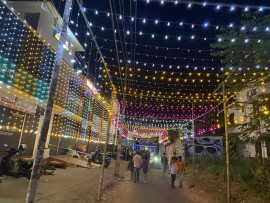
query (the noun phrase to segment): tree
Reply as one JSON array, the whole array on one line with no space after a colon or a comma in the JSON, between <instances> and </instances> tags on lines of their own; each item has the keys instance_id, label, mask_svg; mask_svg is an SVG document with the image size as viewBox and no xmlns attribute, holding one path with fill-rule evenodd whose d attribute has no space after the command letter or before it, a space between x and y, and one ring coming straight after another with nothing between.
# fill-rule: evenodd
<instances>
[{"instance_id":1,"label":"tree","mask_svg":"<svg viewBox=\"0 0 270 203\"><path fill-rule=\"evenodd\" d=\"M67 37L67 29L70 15L72 6L72 0L66 0L66 1L63 18L63 22L61 31L60 40L58 46L56 55L56 59L54 69L52 75L51 83L50 88L48 100L46 108L43 122L37 148L37 152L34 156L34 162L30 180L26 199L26 203L32 203L35 201L35 197L38 183L40 175L41 163L43 158L44 150L48 132L53 107L56 91L61 62L62 62L63 54L64 50L63 45L65 44Z\"/></svg>"},{"instance_id":2,"label":"tree","mask_svg":"<svg viewBox=\"0 0 270 203\"><path fill-rule=\"evenodd\" d=\"M270 15L265 15L259 12L247 12L242 15L241 27L229 28L222 28L221 33L217 35L217 42L210 45L215 51L211 54L222 58L222 62L225 66L225 70L224 78L227 77L225 81L229 93L240 93L246 89L253 89L255 88L260 89L265 88L265 84L270 83L270 75L267 73L270 55L269 48L270 50L270 27L268 27L270 23ZM255 142L255 138L261 140L267 137L269 133L268 127L270 124L268 113L267 114L269 107L268 94L264 93L256 100L247 102L251 104L239 104L248 108L252 108L250 113L245 116L243 123L234 125L239 129L238 135L240 135L242 139L247 142ZM265 130L264 131L260 130L262 126ZM236 101L236 106L238 101L239 97ZM262 125L258 125L259 122ZM250 135L256 135L255 137Z\"/></svg>"}]
</instances>

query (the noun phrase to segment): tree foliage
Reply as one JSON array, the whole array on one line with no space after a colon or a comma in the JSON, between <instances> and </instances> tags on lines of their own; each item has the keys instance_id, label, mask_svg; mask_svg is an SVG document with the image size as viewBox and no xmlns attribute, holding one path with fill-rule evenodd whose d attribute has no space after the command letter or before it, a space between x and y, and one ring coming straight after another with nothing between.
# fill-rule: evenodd
<instances>
[{"instance_id":1,"label":"tree foliage","mask_svg":"<svg viewBox=\"0 0 270 203\"><path fill-rule=\"evenodd\" d=\"M270 110L269 91L266 90L270 88L270 73L269 69L270 59L270 16L260 12L246 12L242 16L241 26L231 27L233 28L224 27L221 29L221 33L217 35L217 41L210 46L215 49L211 55L222 58L222 63L224 66L224 77L226 84L229 93L240 93L246 89L256 89L261 91L264 89L265 93L261 92L259 98L251 100L248 97L246 101L242 98L245 104L237 104L239 101L239 97L234 101L236 106L241 105L248 109L242 123L233 125L237 130L235 134L239 135L241 141L255 144L255 142L269 140L270 134Z\"/></svg>"},{"instance_id":2,"label":"tree foliage","mask_svg":"<svg viewBox=\"0 0 270 203\"><path fill-rule=\"evenodd\" d=\"M252 83L256 82L267 74L268 70L268 66L270 61L270 27L268 27L270 24L270 15L264 15L260 12L256 12L252 13L249 12L242 15L243 19L241 22L241 26L230 28L221 28L221 34L217 34L217 42L210 45L215 51L210 55L216 56L222 58L222 64L224 65L224 69L230 77L227 81L231 91L239 91Z\"/></svg>"}]
</instances>

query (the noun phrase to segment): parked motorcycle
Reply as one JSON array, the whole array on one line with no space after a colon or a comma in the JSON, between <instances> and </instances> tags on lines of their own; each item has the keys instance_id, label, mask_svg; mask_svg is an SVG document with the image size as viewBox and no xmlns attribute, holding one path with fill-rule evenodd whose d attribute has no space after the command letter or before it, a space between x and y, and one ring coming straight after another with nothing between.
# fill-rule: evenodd
<instances>
[{"instance_id":1,"label":"parked motorcycle","mask_svg":"<svg viewBox=\"0 0 270 203\"><path fill-rule=\"evenodd\" d=\"M120 159L123 160L129 161L130 160L133 158L134 152L132 148L130 147L125 146L121 146L121 150ZM116 161L117 155L117 151L113 152L111 152L111 158L115 159Z\"/></svg>"},{"instance_id":2,"label":"parked motorcycle","mask_svg":"<svg viewBox=\"0 0 270 203\"><path fill-rule=\"evenodd\" d=\"M9 175L7 176L12 176L17 178L22 176L28 178L29 180L31 175L31 171L33 164L34 160L31 158L24 158L20 157L26 149L28 147L24 144L21 144L18 149L12 148L10 148L6 149L7 155L3 157L3 158L1 161L2 167L4 174ZM17 169L14 162L15 161L12 161L16 159L18 160L16 162L18 165ZM7 146L8 145L4 146L7 147ZM17 156L16 158L14 157Z\"/></svg>"},{"instance_id":3,"label":"parked motorcycle","mask_svg":"<svg viewBox=\"0 0 270 203\"><path fill-rule=\"evenodd\" d=\"M97 150L96 152L92 154L91 158L92 159L88 160L94 163L102 165L103 159L103 153L100 152L102 151ZM110 165L111 159L106 153L105 162L105 168L106 168Z\"/></svg>"}]
</instances>

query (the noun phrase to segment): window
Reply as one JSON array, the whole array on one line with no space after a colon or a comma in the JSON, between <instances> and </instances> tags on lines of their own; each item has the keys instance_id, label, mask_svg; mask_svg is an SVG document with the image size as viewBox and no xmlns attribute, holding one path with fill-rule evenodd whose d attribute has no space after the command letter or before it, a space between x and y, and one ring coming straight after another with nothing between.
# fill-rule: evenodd
<instances>
[{"instance_id":1,"label":"window","mask_svg":"<svg viewBox=\"0 0 270 203\"><path fill-rule=\"evenodd\" d=\"M249 98L255 95L256 95L257 91L257 89L251 89L251 90L247 92L247 97Z\"/></svg>"},{"instance_id":2,"label":"window","mask_svg":"<svg viewBox=\"0 0 270 203\"><path fill-rule=\"evenodd\" d=\"M255 142L255 147L256 157L258 158L262 158L262 150L261 141L257 140Z\"/></svg>"},{"instance_id":3,"label":"window","mask_svg":"<svg viewBox=\"0 0 270 203\"><path fill-rule=\"evenodd\" d=\"M235 124L234 115L234 113L231 113L229 116L229 120L230 124Z\"/></svg>"},{"instance_id":4,"label":"window","mask_svg":"<svg viewBox=\"0 0 270 203\"><path fill-rule=\"evenodd\" d=\"M267 156L269 160L270 157L270 139L267 139L265 142L265 146L267 151Z\"/></svg>"},{"instance_id":5,"label":"window","mask_svg":"<svg viewBox=\"0 0 270 203\"><path fill-rule=\"evenodd\" d=\"M40 13L25 13L24 18L27 22L32 27L36 30L37 30L40 16Z\"/></svg>"}]
</instances>

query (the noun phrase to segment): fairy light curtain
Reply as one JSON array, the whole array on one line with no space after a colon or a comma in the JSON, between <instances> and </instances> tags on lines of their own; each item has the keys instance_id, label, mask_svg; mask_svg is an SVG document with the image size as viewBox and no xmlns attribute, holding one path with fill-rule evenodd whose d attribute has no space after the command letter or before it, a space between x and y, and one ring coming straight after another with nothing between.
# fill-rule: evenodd
<instances>
[{"instance_id":1,"label":"fairy light curtain","mask_svg":"<svg viewBox=\"0 0 270 203\"><path fill-rule=\"evenodd\" d=\"M131 1L131 5L127 2L113 1L113 6L115 25L115 30L112 30L110 9L108 5L100 2L85 2L85 13L91 20L90 24L97 38L96 38L109 65L110 73L117 88L119 98L122 98L122 88L123 78L127 76L126 113L127 118L125 122L128 128L139 129L152 129L156 127L177 127L177 120L189 119L193 117L198 118L195 124L197 126L195 134L200 135L213 132L218 127L219 123L216 113L220 110L221 95L212 94L226 75L225 70L236 75L244 71L243 78L233 80L237 83L252 81L255 71L268 72L268 66L248 67L242 67L238 66L224 67L221 58L210 55L215 50L210 47L210 43L222 43L226 41L231 43L240 42L246 46L250 43L259 43L266 39L252 39L233 37L229 39L224 39L216 35L224 28L241 32L251 31L270 32L269 26L254 26L242 25L240 15L249 11L268 12L269 7L227 4L219 2L213 3L202 2L160 1ZM121 71L118 70L117 59L112 32L117 34ZM139 119L155 119L160 122L143 122ZM108 81L106 77L100 75L103 84ZM194 106L194 116L191 112L191 102ZM253 50L246 50L242 54L249 53ZM163 120L170 119L167 124ZM230 91L229 95L234 93Z\"/></svg>"},{"instance_id":2,"label":"fairy light curtain","mask_svg":"<svg viewBox=\"0 0 270 203\"><path fill-rule=\"evenodd\" d=\"M26 113L11 109L4 106L0 106L1 111L0 120L0 138L3 143L8 142L13 143L14 147L18 142L19 136L22 130L23 132L22 140L29 143L30 152L33 147L40 116L43 112L38 109L46 104L55 57L55 51L50 48L46 43L34 30L27 26L20 20L1 2L0 8L0 87L10 88L15 95L7 91L8 96L18 96L19 102L23 101L32 107L31 110L36 108L36 113ZM108 98L97 99L96 106L93 105L96 98L86 85L83 77L74 72L74 68L63 61L61 65L59 78L55 100L55 106L56 112L52 118L53 123L52 127L50 143L58 148L71 147L73 148L80 145L87 145L88 141L104 142L106 133L106 128L108 120L108 110L105 104ZM6 130L10 131L15 135L10 137L4 135ZM115 132L111 131L110 142L115 142L114 139ZM23 127L22 120L24 115L26 115L25 123ZM18 95L25 95L25 101ZM16 105L10 104L14 109Z\"/></svg>"}]
</instances>

